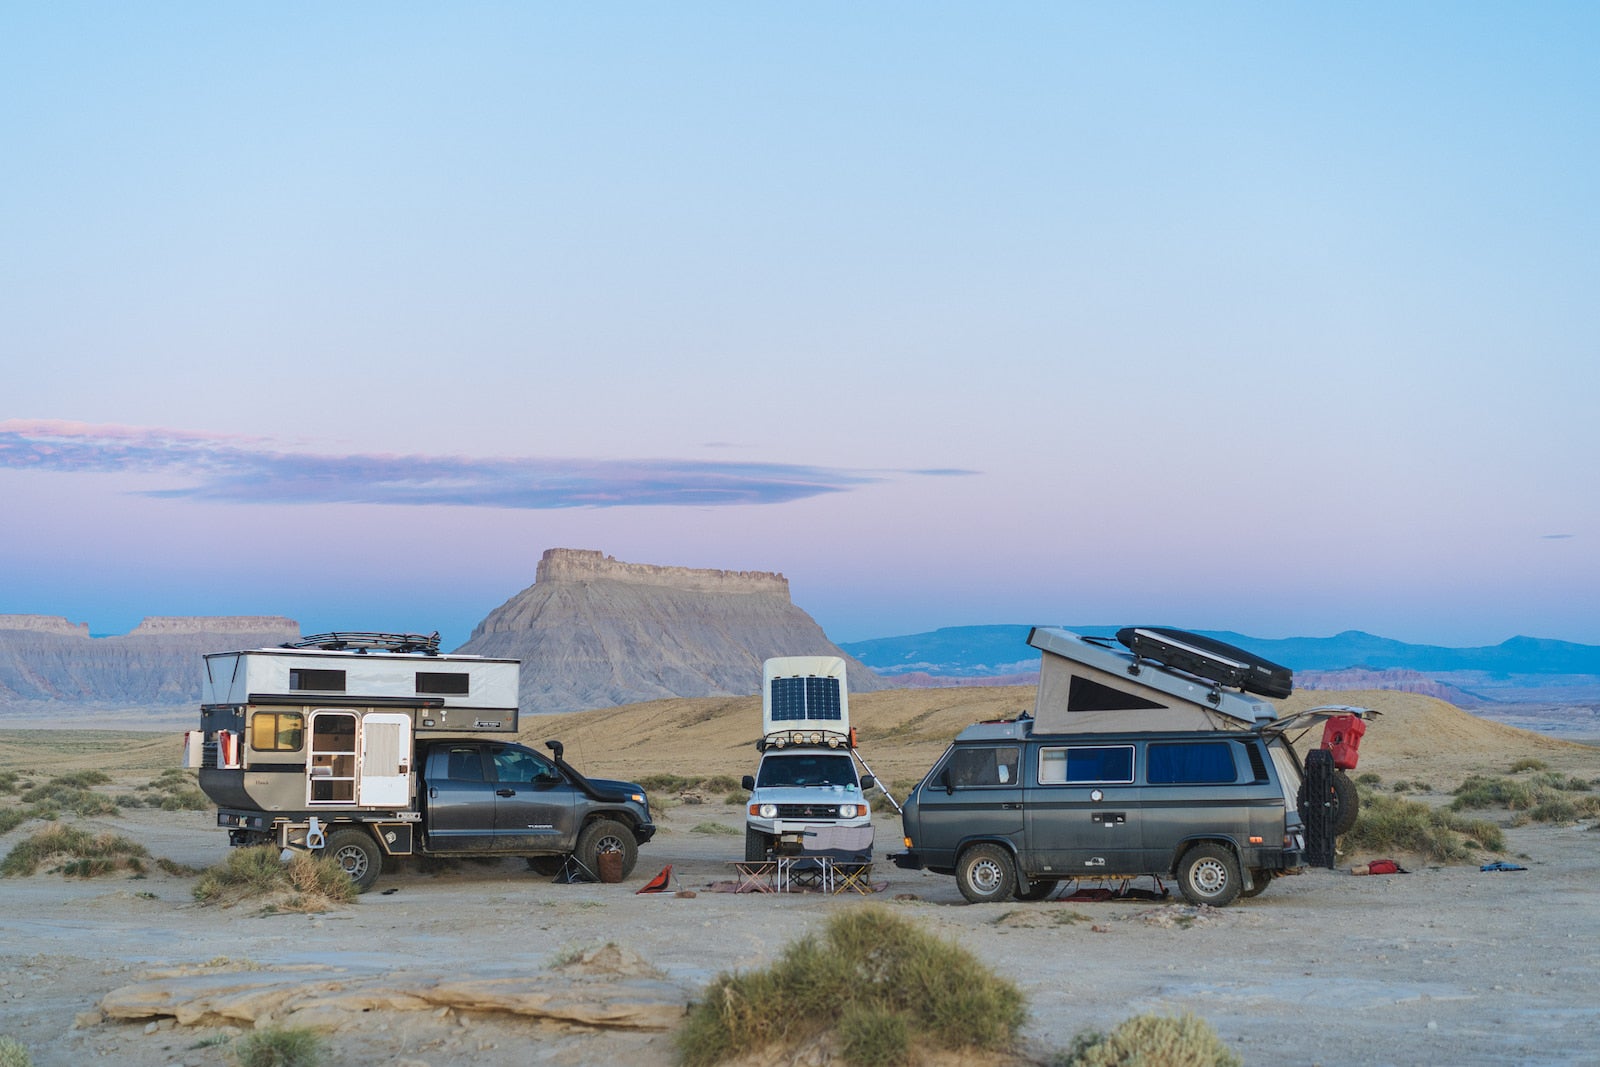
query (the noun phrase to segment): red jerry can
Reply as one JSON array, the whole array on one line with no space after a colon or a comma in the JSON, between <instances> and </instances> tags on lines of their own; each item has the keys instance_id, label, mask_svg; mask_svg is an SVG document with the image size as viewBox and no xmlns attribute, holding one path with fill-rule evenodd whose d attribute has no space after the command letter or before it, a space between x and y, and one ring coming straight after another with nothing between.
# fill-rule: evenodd
<instances>
[{"instance_id":1,"label":"red jerry can","mask_svg":"<svg viewBox=\"0 0 1600 1067\"><path fill-rule=\"evenodd\" d=\"M1320 748L1330 751L1336 769L1351 770L1357 766L1359 755L1359 745L1366 728L1364 720L1358 714L1340 714L1328 718L1325 723Z\"/></svg>"}]
</instances>

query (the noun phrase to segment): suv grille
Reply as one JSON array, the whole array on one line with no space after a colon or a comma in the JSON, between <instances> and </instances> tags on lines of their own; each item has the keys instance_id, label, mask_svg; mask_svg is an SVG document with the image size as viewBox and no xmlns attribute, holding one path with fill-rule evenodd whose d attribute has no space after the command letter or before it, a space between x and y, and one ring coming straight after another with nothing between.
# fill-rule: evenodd
<instances>
[{"instance_id":1,"label":"suv grille","mask_svg":"<svg viewBox=\"0 0 1600 1067\"><path fill-rule=\"evenodd\" d=\"M778 804L778 818L838 818L838 805L811 804Z\"/></svg>"}]
</instances>

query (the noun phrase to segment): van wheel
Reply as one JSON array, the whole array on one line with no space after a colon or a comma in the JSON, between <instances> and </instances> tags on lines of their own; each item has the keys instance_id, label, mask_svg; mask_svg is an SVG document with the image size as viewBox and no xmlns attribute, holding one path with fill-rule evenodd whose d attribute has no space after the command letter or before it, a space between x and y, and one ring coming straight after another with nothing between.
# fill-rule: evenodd
<instances>
[{"instance_id":1,"label":"van wheel","mask_svg":"<svg viewBox=\"0 0 1600 1067\"><path fill-rule=\"evenodd\" d=\"M347 874L358 891L364 893L376 883L382 870L383 856L377 844L369 834L361 830L345 829L328 834L321 855L335 860Z\"/></svg>"},{"instance_id":2,"label":"van wheel","mask_svg":"<svg viewBox=\"0 0 1600 1067\"><path fill-rule=\"evenodd\" d=\"M1012 897L1017 885L1015 870L1009 853L997 844L977 844L963 852L958 863L956 874L958 889L969 903L986 903L1003 901Z\"/></svg>"},{"instance_id":3,"label":"van wheel","mask_svg":"<svg viewBox=\"0 0 1600 1067\"><path fill-rule=\"evenodd\" d=\"M1248 899L1260 895L1265 889L1274 876L1274 872L1270 869L1251 869L1251 876L1252 888L1245 889L1241 888L1240 897Z\"/></svg>"},{"instance_id":4,"label":"van wheel","mask_svg":"<svg viewBox=\"0 0 1600 1067\"><path fill-rule=\"evenodd\" d=\"M771 837L764 832L747 826L745 838L745 862L759 862L767 860L771 845Z\"/></svg>"},{"instance_id":5,"label":"van wheel","mask_svg":"<svg viewBox=\"0 0 1600 1067\"><path fill-rule=\"evenodd\" d=\"M598 878L598 853L609 851L619 851L623 852L622 877L627 878L633 870L637 860L637 843L627 827L614 819L596 819L585 826L579 836L575 852L579 860Z\"/></svg>"},{"instance_id":6,"label":"van wheel","mask_svg":"<svg viewBox=\"0 0 1600 1067\"><path fill-rule=\"evenodd\" d=\"M1233 902L1239 895L1242 887L1242 879L1238 863L1231 849L1215 844L1198 844L1187 852L1180 863L1178 873L1181 892L1191 904L1221 907Z\"/></svg>"},{"instance_id":7,"label":"van wheel","mask_svg":"<svg viewBox=\"0 0 1600 1067\"><path fill-rule=\"evenodd\" d=\"M1046 900L1056 889L1059 883L1052 880L1038 880L1027 883L1025 887L1020 881L1014 893L1016 900L1029 902Z\"/></svg>"}]
</instances>

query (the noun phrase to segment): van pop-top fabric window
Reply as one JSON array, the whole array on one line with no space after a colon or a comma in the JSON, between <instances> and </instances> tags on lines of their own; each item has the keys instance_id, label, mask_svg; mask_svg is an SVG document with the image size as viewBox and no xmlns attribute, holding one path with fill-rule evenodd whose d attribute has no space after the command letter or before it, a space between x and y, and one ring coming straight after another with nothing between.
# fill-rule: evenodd
<instances>
[{"instance_id":1,"label":"van pop-top fabric window","mask_svg":"<svg viewBox=\"0 0 1600 1067\"><path fill-rule=\"evenodd\" d=\"M788 678L774 678L771 683L771 717L772 721L842 720L839 679L831 677L792 677Z\"/></svg>"}]
</instances>

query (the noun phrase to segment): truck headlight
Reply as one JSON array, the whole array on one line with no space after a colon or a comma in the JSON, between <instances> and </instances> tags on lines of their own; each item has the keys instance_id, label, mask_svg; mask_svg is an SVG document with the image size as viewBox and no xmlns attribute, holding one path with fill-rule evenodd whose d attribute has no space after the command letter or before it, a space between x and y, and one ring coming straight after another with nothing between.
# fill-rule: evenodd
<instances>
[{"instance_id":1,"label":"truck headlight","mask_svg":"<svg viewBox=\"0 0 1600 1067\"><path fill-rule=\"evenodd\" d=\"M760 804L758 813L761 818L768 819L776 818L778 813L778 808L776 804L770 803Z\"/></svg>"},{"instance_id":2,"label":"truck headlight","mask_svg":"<svg viewBox=\"0 0 1600 1067\"><path fill-rule=\"evenodd\" d=\"M839 806L839 816L843 818L853 818L861 813L860 807L855 804L846 803Z\"/></svg>"}]
</instances>

